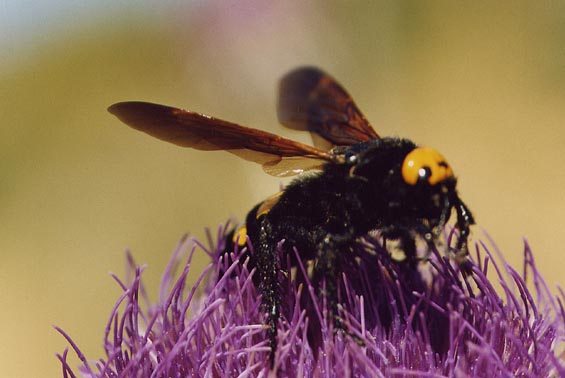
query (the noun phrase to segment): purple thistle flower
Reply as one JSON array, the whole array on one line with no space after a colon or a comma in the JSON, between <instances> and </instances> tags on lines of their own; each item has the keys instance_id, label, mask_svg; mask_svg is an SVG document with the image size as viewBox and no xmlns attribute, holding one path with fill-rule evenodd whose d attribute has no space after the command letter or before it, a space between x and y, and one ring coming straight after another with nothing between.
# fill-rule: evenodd
<instances>
[{"instance_id":1,"label":"purple thistle flower","mask_svg":"<svg viewBox=\"0 0 565 378\"><path fill-rule=\"evenodd\" d=\"M355 247L343 270L339 291L340 310L347 332L334 332L320 292L324 282L311 282L308 278L308 267L300 265L281 278L285 298L278 335L278 345L274 370L269 369L269 349L264 330L260 296L240 252L224 255L226 231L220 227L214 247L207 248L197 242L182 239L163 275L158 303L148 301L141 280L143 268L137 267L128 254L128 263L135 275L128 285L113 276L124 291L113 309L104 336L105 358L90 363L69 336L58 328L82 362L79 373L87 377L274 377L565 377L563 348L565 337L565 293L560 289L557 297L552 294L536 268L530 248L525 244L524 272L520 274L503 261L497 252L499 264L484 243L477 243L475 258L469 263L472 274L465 279L455 264L433 251L429 261L415 271L392 259L377 239L368 238ZM192 257L198 248L212 257L212 263L201 273L194 286L188 288L186 280ZM78 376L68 363L68 348L59 356L65 378ZM526 285L526 278L531 278L531 292ZM180 262L188 250L188 257L184 265ZM493 285L493 279L501 286L497 291ZM178 276L174 273L178 267L184 268Z\"/></svg>"}]
</instances>

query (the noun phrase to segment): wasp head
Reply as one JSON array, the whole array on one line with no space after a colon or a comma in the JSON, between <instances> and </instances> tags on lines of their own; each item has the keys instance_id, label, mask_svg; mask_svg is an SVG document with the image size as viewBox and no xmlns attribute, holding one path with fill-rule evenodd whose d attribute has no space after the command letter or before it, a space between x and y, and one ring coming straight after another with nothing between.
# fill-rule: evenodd
<instances>
[{"instance_id":1,"label":"wasp head","mask_svg":"<svg viewBox=\"0 0 565 378\"><path fill-rule=\"evenodd\" d=\"M452 209L462 205L458 197L456 189L456 179L452 169L445 158L436 150L426 147L417 147L412 141L395 138L383 138L359 152L356 163L351 171L355 175L361 176L369 185L371 198L369 202L375 204L374 209L383 227L401 228L415 230L429 240L434 239L438 236L450 216Z\"/></svg>"}]
</instances>

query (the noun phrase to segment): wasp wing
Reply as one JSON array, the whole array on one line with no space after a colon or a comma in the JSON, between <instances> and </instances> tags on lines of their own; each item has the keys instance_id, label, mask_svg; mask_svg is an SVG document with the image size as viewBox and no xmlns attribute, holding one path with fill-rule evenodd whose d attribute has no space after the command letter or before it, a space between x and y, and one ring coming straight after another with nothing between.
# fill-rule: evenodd
<instances>
[{"instance_id":1,"label":"wasp wing","mask_svg":"<svg viewBox=\"0 0 565 378\"><path fill-rule=\"evenodd\" d=\"M120 102L109 107L108 111L116 116L123 122L133 128L165 141L184 147L188 147L200 150L225 150L247 160L264 165L266 172L278 176L295 174L301 171L318 167L325 162L332 160L332 154L305 144L287 139L280 136L259 130L242 126L209 116L168 106L144 102ZM297 160L296 169L288 165L287 160ZM301 163L302 159L308 163ZM277 169L279 163L281 167Z\"/></svg>"},{"instance_id":2,"label":"wasp wing","mask_svg":"<svg viewBox=\"0 0 565 378\"><path fill-rule=\"evenodd\" d=\"M303 67L292 71L283 77L280 83L279 88L278 119L282 124L292 129L307 130L319 135L335 146L351 145L374 139L379 137L365 117L355 104L350 96L335 79L317 68L309 67Z\"/></svg>"}]
</instances>

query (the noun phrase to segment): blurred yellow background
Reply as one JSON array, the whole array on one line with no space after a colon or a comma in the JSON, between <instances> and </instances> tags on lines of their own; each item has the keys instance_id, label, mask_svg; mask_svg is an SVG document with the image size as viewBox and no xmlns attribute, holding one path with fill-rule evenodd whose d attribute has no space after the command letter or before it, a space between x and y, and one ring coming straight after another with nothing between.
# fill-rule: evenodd
<instances>
[{"instance_id":1,"label":"blurred yellow background","mask_svg":"<svg viewBox=\"0 0 565 378\"><path fill-rule=\"evenodd\" d=\"M257 202L277 190L281 182L263 174L261 168L226 154L184 150L130 130L106 112L107 105L124 100L143 100L183 107L308 142L308 135L283 129L276 122L275 91L278 79L291 68L308 63L332 72L350 93L381 135L399 135L438 149L450 160L460 180L460 194L474 212L479 225L474 228L474 241L487 229L513 266L521 270L523 237L530 241L540 269L550 284L563 283L563 253L560 241L565 225L565 126L565 3L561 1L516 1L511 3L438 1L316 2L289 1L269 4L260 1L156 2L85 2L80 6L57 0L37 2L36 9L19 9L16 0L2 7L0 50L0 308L0 364L3 377L35 377L62 376L55 352L62 352L68 343L51 328L54 323L67 331L91 360L102 356L102 334L111 308L121 291L107 273L111 271L123 277L125 248L131 248L137 261L148 265L145 275L151 297L156 298L158 279L177 241L185 231L202 238L205 226L214 229L232 215L240 219ZM200 253L199 267L208 262Z\"/></svg>"}]
</instances>

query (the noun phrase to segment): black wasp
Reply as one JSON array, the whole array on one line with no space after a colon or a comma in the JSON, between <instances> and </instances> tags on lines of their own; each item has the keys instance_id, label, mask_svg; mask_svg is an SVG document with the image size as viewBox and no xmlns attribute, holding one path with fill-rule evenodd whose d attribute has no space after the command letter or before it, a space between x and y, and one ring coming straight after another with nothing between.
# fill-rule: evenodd
<instances>
[{"instance_id":1,"label":"black wasp","mask_svg":"<svg viewBox=\"0 0 565 378\"><path fill-rule=\"evenodd\" d=\"M293 70L281 79L279 90L278 119L288 128L311 131L317 139L316 148L272 134L190 111L144 102L123 102L112 105L108 110L129 126L176 145L203 150L224 150L262 165L266 172L275 176L285 176L308 171L313 173L298 177L280 193L257 205L246 217L246 231L254 248L249 263L256 268L255 279L262 297L271 349L271 364L276 350L277 323L281 315L281 294L279 278L282 257L278 256L277 244L284 239L283 250L288 256L296 246L302 260L314 260L313 276L325 278L325 293L334 321L338 323L337 288L340 260L355 240L376 229L384 238L398 240L410 267L416 265L416 238L423 238L431 249L454 209L459 237L456 247L459 257L466 256L469 228L474 222L470 211L458 196L454 173L444 157L431 148L417 146L411 140L392 137L380 137L354 103L349 94L330 76L315 68L306 67ZM245 237L239 237L238 242L244 244Z\"/></svg>"}]
</instances>

